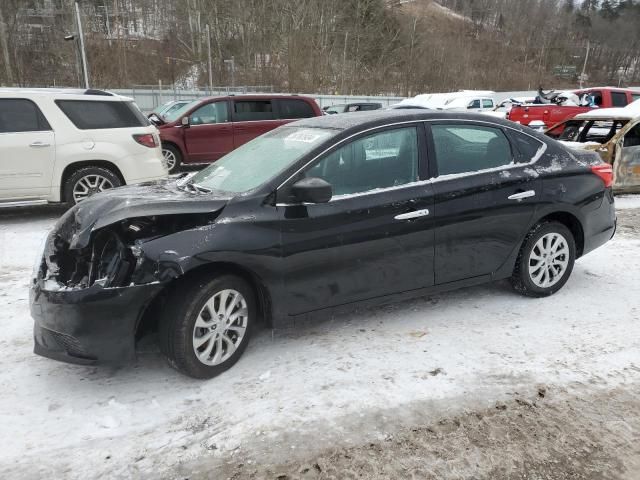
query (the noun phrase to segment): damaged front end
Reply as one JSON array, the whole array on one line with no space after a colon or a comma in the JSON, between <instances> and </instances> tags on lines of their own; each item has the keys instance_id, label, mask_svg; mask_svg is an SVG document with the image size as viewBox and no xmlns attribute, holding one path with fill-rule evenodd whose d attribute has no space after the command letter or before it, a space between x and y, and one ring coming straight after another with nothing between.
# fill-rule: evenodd
<instances>
[{"instance_id":1,"label":"damaged front end","mask_svg":"<svg viewBox=\"0 0 640 480\"><path fill-rule=\"evenodd\" d=\"M187 204L189 212L182 203L168 209L166 205L158 206L147 200L147 205L128 206L129 201L116 203L108 197L98 204L89 199L66 212L49 235L35 270L30 292L31 312L34 322L34 351L40 355L72 363L117 362L129 362L135 355L135 337L136 329L146 309L169 281L181 275L184 271L182 261L187 261L188 257L181 257L176 250L167 250L167 245L181 244L170 235L188 233L191 229L207 227L214 223L225 202L207 202L203 205Z\"/></svg>"},{"instance_id":2,"label":"damaged front end","mask_svg":"<svg viewBox=\"0 0 640 480\"><path fill-rule=\"evenodd\" d=\"M145 245L154 240L174 233L211 224L216 219L214 214L195 214L191 215L170 215L143 217L123 220L93 232L87 245L83 246L74 241L78 233L69 233L69 228L64 227L52 232L47 241L38 277L42 279L44 288L49 291L83 289L95 286L106 288L114 288L141 285L168 280L181 273L171 268L170 263L146 256ZM159 268L164 264L169 264L168 268Z\"/></svg>"}]
</instances>

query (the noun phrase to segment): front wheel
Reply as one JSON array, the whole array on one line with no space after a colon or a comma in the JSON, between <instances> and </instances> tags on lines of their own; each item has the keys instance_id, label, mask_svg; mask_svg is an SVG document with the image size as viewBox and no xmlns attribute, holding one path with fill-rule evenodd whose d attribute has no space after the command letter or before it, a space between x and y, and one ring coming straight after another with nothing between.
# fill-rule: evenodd
<instances>
[{"instance_id":1,"label":"front wheel","mask_svg":"<svg viewBox=\"0 0 640 480\"><path fill-rule=\"evenodd\" d=\"M221 275L212 279L202 277L188 280L173 291L168 299L160 321L160 336L161 348L174 368L191 377L202 379L212 378L231 367L240 357L246 348L256 314L256 304L255 295L250 285L241 278L233 275Z\"/></svg>"},{"instance_id":2,"label":"front wheel","mask_svg":"<svg viewBox=\"0 0 640 480\"><path fill-rule=\"evenodd\" d=\"M575 260L576 250L574 237L570 230L563 224L556 222L543 222L535 226L526 237L517 259L511 282L514 289L523 295L535 297L542 297L551 295L564 286L571 274Z\"/></svg>"}]
</instances>

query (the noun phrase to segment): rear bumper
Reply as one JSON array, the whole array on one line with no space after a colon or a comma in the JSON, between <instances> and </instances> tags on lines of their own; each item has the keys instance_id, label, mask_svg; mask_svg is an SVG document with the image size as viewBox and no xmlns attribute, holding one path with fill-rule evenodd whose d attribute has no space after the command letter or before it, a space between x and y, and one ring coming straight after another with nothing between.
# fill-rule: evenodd
<instances>
[{"instance_id":1,"label":"rear bumper","mask_svg":"<svg viewBox=\"0 0 640 480\"><path fill-rule=\"evenodd\" d=\"M145 309L161 288L161 284L155 284L117 288L103 288L97 285L83 290L49 291L42 289L39 284L33 284L30 293L30 302L31 314L34 320L34 353L53 359L75 364L116 363L127 363L135 357L135 331Z\"/></svg>"},{"instance_id":2,"label":"rear bumper","mask_svg":"<svg viewBox=\"0 0 640 480\"><path fill-rule=\"evenodd\" d=\"M617 226L617 222L613 192L611 188L606 190L601 206L586 215L586 220L583 225L584 231L584 244L583 255L601 246L613 238Z\"/></svg>"}]
</instances>

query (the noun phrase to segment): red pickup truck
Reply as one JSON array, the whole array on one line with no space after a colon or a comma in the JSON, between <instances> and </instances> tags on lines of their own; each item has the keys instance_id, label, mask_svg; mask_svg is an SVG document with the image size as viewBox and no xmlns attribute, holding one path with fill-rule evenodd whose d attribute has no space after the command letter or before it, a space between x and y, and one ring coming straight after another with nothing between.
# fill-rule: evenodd
<instances>
[{"instance_id":1,"label":"red pickup truck","mask_svg":"<svg viewBox=\"0 0 640 480\"><path fill-rule=\"evenodd\" d=\"M512 121L525 125L529 125L532 121L542 121L548 127L549 127L595 108L623 107L632 102L640 98L640 91L633 91L628 89L607 87L602 87L574 91L578 98L582 98L586 94L592 97L595 107L587 106L567 106L557 105L553 103L547 104L526 104L514 106L508 114L507 118Z\"/></svg>"}]
</instances>

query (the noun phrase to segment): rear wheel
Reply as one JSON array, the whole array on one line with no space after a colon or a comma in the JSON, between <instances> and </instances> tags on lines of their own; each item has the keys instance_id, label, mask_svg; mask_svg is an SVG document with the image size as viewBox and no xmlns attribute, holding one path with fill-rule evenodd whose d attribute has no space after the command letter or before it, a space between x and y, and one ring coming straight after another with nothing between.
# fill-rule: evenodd
<instances>
[{"instance_id":1,"label":"rear wheel","mask_svg":"<svg viewBox=\"0 0 640 480\"><path fill-rule=\"evenodd\" d=\"M172 145L168 144L162 144L162 153L164 158L166 162L169 173L176 173L181 165L182 157L179 149Z\"/></svg>"},{"instance_id":2,"label":"rear wheel","mask_svg":"<svg viewBox=\"0 0 640 480\"><path fill-rule=\"evenodd\" d=\"M191 377L203 379L211 378L230 368L240 358L248 343L256 313L256 304L255 295L250 285L242 279L233 275L221 275L213 279L204 277L188 280L173 291L166 303L167 307L163 312L160 321L160 336L161 348L174 368Z\"/></svg>"},{"instance_id":3,"label":"rear wheel","mask_svg":"<svg viewBox=\"0 0 640 480\"><path fill-rule=\"evenodd\" d=\"M511 280L512 285L516 291L526 296L539 297L548 296L558 291L567 281L572 271L575 260L575 240L570 230L563 224L556 222L545 222L536 225L527 236L520 251Z\"/></svg>"},{"instance_id":4,"label":"rear wheel","mask_svg":"<svg viewBox=\"0 0 640 480\"><path fill-rule=\"evenodd\" d=\"M114 172L106 168L94 166L81 168L75 171L65 182L63 190L64 201L70 205L74 205L94 194L109 189L121 186L123 182Z\"/></svg>"}]
</instances>

